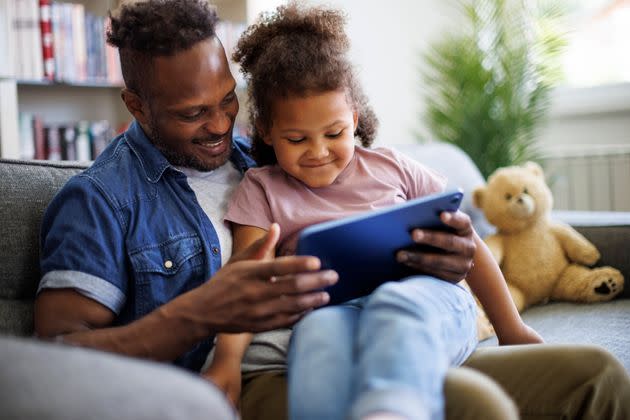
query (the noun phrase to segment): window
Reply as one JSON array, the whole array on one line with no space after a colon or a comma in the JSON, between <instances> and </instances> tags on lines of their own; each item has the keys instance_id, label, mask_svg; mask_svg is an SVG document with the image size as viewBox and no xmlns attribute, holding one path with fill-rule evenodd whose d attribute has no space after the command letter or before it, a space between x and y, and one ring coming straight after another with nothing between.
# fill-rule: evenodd
<instances>
[{"instance_id":1,"label":"window","mask_svg":"<svg viewBox=\"0 0 630 420\"><path fill-rule=\"evenodd\" d=\"M609 84L630 83L630 56L629 52L630 32L630 0L570 0L568 19L568 44L563 61L563 66L566 86L575 87L585 87Z\"/></svg>"}]
</instances>

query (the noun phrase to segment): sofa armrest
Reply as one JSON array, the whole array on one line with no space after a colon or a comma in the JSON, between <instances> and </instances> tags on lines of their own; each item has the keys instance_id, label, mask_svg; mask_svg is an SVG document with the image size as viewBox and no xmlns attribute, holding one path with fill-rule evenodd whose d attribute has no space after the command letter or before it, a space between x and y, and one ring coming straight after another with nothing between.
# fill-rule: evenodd
<instances>
[{"instance_id":1,"label":"sofa armrest","mask_svg":"<svg viewBox=\"0 0 630 420\"><path fill-rule=\"evenodd\" d=\"M0 335L0 354L2 358L2 373L0 377L0 417L8 419L40 419L44 420L91 419L111 420L126 419L177 420L212 419L236 420L237 416L219 389L199 376L167 364L131 358L84 348L62 345L36 340Z\"/></svg>"},{"instance_id":2,"label":"sofa armrest","mask_svg":"<svg viewBox=\"0 0 630 420\"><path fill-rule=\"evenodd\" d=\"M577 211L555 211L551 214L553 220L561 221L570 225L583 235L597 247L602 256L597 266L608 265L620 270L626 279L626 286L619 298L630 298L630 212Z\"/></svg>"}]
</instances>

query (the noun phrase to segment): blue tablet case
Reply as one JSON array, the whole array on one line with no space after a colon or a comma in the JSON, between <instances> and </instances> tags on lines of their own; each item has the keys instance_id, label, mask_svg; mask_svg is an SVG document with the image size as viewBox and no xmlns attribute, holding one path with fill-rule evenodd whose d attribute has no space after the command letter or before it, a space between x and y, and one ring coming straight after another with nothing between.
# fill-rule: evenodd
<instances>
[{"instance_id":1,"label":"blue tablet case","mask_svg":"<svg viewBox=\"0 0 630 420\"><path fill-rule=\"evenodd\" d=\"M339 282L325 290L330 294L330 304L338 304L370 293L382 283L401 279L419 273L396 261L395 255L398 250L421 248L412 241L410 233L414 228L445 230L450 229L438 218L442 211L457 211L463 197L462 191L458 189L414 199L401 204L345 218L313 225L303 230L299 237L296 255L313 255L320 258L323 269L334 269L339 275ZM434 252L437 250L423 249Z\"/></svg>"}]
</instances>

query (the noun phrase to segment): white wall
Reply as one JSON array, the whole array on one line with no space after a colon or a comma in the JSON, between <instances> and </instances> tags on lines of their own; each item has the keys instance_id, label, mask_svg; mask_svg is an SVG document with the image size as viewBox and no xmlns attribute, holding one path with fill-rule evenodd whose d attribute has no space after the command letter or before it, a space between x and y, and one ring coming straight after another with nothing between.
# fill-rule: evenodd
<instances>
[{"instance_id":1,"label":"white wall","mask_svg":"<svg viewBox=\"0 0 630 420\"><path fill-rule=\"evenodd\" d=\"M387 1L361 0L307 0L314 4L323 4L344 9L348 15L347 31L352 41L352 59L357 67L365 90L381 122L378 143L414 143L418 135L426 139L432 138L423 120L424 104L424 94L421 70L424 66L422 55L431 43L450 30L457 30L463 19L459 13L457 0L391 0ZM562 91L556 95L549 121L540 131L540 143L543 150L571 148L595 144L630 144L630 88L626 86L595 90L584 89L577 93ZM270 10L285 1L279 0L247 0L247 15L250 22L261 10Z\"/></svg>"},{"instance_id":2,"label":"white wall","mask_svg":"<svg viewBox=\"0 0 630 420\"><path fill-rule=\"evenodd\" d=\"M360 0L336 0L331 2L344 8L349 14L348 32L352 41L352 56L359 69L364 88L381 122L378 139L379 144L412 143L417 141L417 135L430 139L429 132L423 121L424 104L423 97L424 93L421 72L423 62L422 53L428 49L429 44L445 32L456 27L459 16L454 1L415 0L364 1Z\"/></svg>"},{"instance_id":3,"label":"white wall","mask_svg":"<svg viewBox=\"0 0 630 420\"><path fill-rule=\"evenodd\" d=\"M423 93L420 72L422 61L421 55L431 41L450 28L456 27L457 21L456 0L391 0L387 1L359 0L311 0L311 4L325 4L345 10L348 15L347 31L351 39L352 45L351 55L354 63L357 67L363 86L380 121L380 127L377 143L415 143L417 132L428 137L428 131L421 120L421 114L424 108L422 97ZM252 11L269 10L283 2L276 0L248 0L248 16Z\"/></svg>"}]
</instances>

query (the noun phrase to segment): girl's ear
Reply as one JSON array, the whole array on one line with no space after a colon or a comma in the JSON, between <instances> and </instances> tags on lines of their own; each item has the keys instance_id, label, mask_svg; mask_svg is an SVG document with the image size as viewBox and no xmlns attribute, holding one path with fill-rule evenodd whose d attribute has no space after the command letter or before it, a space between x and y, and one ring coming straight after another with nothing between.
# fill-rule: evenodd
<instances>
[{"instance_id":1,"label":"girl's ear","mask_svg":"<svg viewBox=\"0 0 630 420\"><path fill-rule=\"evenodd\" d=\"M358 111L354 110L356 111L353 111L353 120L354 128L353 132L356 132L358 125Z\"/></svg>"},{"instance_id":2,"label":"girl's ear","mask_svg":"<svg viewBox=\"0 0 630 420\"><path fill-rule=\"evenodd\" d=\"M261 120L256 120L255 126L259 136L261 137L265 144L271 146L272 144L271 138L268 132L269 131L265 129L264 125Z\"/></svg>"}]
</instances>

